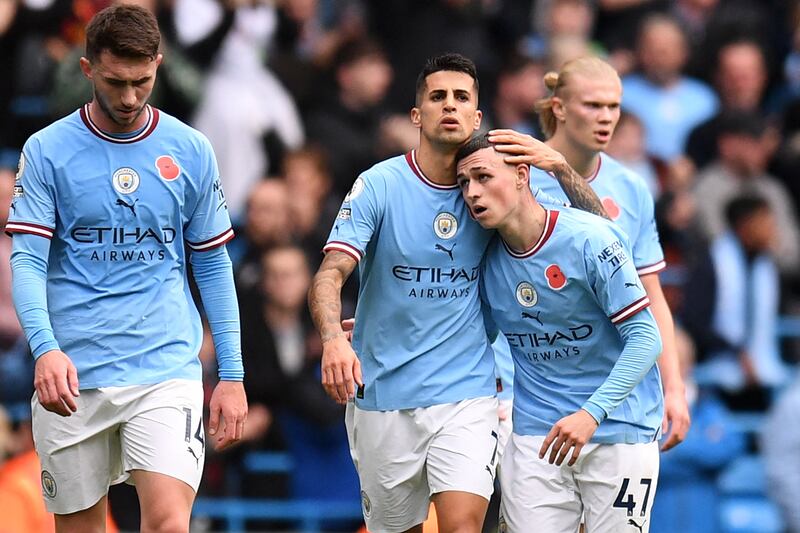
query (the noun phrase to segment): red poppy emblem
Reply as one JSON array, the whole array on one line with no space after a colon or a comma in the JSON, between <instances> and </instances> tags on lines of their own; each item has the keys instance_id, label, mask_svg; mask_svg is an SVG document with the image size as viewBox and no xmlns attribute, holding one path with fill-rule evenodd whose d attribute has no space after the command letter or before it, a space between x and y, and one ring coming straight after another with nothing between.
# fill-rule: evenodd
<instances>
[{"instance_id":1,"label":"red poppy emblem","mask_svg":"<svg viewBox=\"0 0 800 533\"><path fill-rule=\"evenodd\" d=\"M171 156L165 155L157 158L157 159L155 164L161 177L166 180L171 181L176 179L180 173L180 168Z\"/></svg>"},{"instance_id":2,"label":"red poppy emblem","mask_svg":"<svg viewBox=\"0 0 800 533\"><path fill-rule=\"evenodd\" d=\"M562 271L558 265L552 264L546 268L545 273L549 287L556 290L559 290L564 287L567 281Z\"/></svg>"},{"instance_id":3,"label":"red poppy emblem","mask_svg":"<svg viewBox=\"0 0 800 533\"><path fill-rule=\"evenodd\" d=\"M616 220L620 215L621 211L619 205L615 202L613 198L609 197L604 197L601 202L604 208L611 219L612 220Z\"/></svg>"}]
</instances>

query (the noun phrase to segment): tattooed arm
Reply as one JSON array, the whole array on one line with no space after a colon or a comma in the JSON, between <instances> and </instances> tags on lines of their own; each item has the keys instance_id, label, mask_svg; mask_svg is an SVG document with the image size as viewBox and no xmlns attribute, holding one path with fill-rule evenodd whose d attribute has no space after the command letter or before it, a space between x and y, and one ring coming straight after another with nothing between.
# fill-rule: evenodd
<instances>
[{"instance_id":1,"label":"tattooed arm","mask_svg":"<svg viewBox=\"0 0 800 533\"><path fill-rule=\"evenodd\" d=\"M341 326L341 288L354 269L357 263L350 255L339 251L330 251L326 255L318 271L313 279L309 295L309 307L314 322L321 336L323 346L322 365L322 384L329 396L340 404L346 403L348 399L354 396L355 388L354 383L362 386L361 365Z\"/></svg>"},{"instance_id":2,"label":"tattooed arm","mask_svg":"<svg viewBox=\"0 0 800 533\"><path fill-rule=\"evenodd\" d=\"M528 164L553 174L561 186L572 206L608 219L609 218L598 197L594 191L583 177L578 174L566 161L563 155L544 143L528 135L522 134L512 130L493 130L489 136L489 141L494 143L496 151L506 154L505 161L510 164Z\"/></svg>"}]
</instances>

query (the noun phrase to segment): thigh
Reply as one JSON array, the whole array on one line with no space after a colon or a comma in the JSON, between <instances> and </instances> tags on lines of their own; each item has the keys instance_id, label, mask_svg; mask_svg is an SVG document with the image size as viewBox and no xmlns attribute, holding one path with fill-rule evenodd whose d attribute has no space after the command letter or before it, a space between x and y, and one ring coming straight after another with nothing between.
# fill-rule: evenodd
<instances>
[{"instance_id":1,"label":"thigh","mask_svg":"<svg viewBox=\"0 0 800 533\"><path fill-rule=\"evenodd\" d=\"M486 397L467 400L454 404L435 406L427 409L425 414L434 434L427 456L427 469L431 495L446 491L466 492L480 496L488 502L494 488L494 477L499 450L498 407L497 399L493 397Z\"/></svg>"},{"instance_id":2,"label":"thigh","mask_svg":"<svg viewBox=\"0 0 800 533\"><path fill-rule=\"evenodd\" d=\"M174 477L155 472L136 470L130 472L135 484L140 504L141 514L141 531L168 531L172 532L189 531L192 504L194 500L195 492L188 484Z\"/></svg>"},{"instance_id":3,"label":"thigh","mask_svg":"<svg viewBox=\"0 0 800 533\"><path fill-rule=\"evenodd\" d=\"M350 450L360 481L363 514L368 530L374 533L398 533L408 530L424 521L428 514L429 502L429 493L425 462L430 436L425 428L416 424L412 413L416 410L384 411L370 411L359 409L352 401L347 404L346 421Z\"/></svg>"},{"instance_id":4,"label":"thigh","mask_svg":"<svg viewBox=\"0 0 800 533\"><path fill-rule=\"evenodd\" d=\"M536 525L535 530L542 533L565 533L578 531L581 516L582 504L573 476L573 470L564 464L561 467L549 464L546 460L538 458L538 451L545 437L520 436L512 433L504 454L500 479L501 493L500 530L510 533L522 533L531 531L531 523Z\"/></svg>"},{"instance_id":5,"label":"thigh","mask_svg":"<svg viewBox=\"0 0 800 533\"><path fill-rule=\"evenodd\" d=\"M182 380L172 380L143 388L135 399L130 401L126 418L120 429L123 467L127 473L136 470L158 473L180 480L196 492L200 484L205 456L205 436L202 417L203 409L203 391L200 381Z\"/></svg>"},{"instance_id":6,"label":"thigh","mask_svg":"<svg viewBox=\"0 0 800 533\"><path fill-rule=\"evenodd\" d=\"M621 531L630 531L634 533L645 533L649 531L651 511L656 492L659 468L659 451L657 442L638 444L616 444L600 445L587 456L582 464L580 473L576 476L585 508L586 533L611 533Z\"/></svg>"},{"instance_id":7,"label":"thigh","mask_svg":"<svg viewBox=\"0 0 800 533\"><path fill-rule=\"evenodd\" d=\"M41 465L41 487L47 510L53 513L65 515L93 508L106 494L110 485L124 476L121 461L117 414L100 389L83 390L76 399L77 411L67 418L45 410L39 403L35 393L32 400L32 420L34 441Z\"/></svg>"}]
</instances>

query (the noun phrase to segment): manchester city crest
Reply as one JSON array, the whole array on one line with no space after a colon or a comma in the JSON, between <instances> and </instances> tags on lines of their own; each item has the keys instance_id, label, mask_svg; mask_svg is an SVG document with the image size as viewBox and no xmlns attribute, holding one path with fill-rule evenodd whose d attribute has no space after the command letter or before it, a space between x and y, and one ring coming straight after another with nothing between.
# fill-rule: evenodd
<instances>
[{"instance_id":1,"label":"manchester city crest","mask_svg":"<svg viewBox=\"0 0 800 533\"><path fill-rule=\"evenodd\" d=\"M450 239L456 236L458 228L458 224L457 220L453 214L446 212L442 212L437 215L434 221L434 231L437 236L442 239Z\"/></svg>"},{"instance_id":2,"label":"manchester city crest","mask_svg":"<svg viewBox=\"0 0 800 533\"><path fill-rule=\"evenodd\" d=\"M362 490L361 493L361 500L363 513L366 518L369 518L371 514L371 502L366 492Z\"/></svg>"},{"instance_id":3,"label":"manchester city crest","mask_svg":"<svg viewBox=\"0 0 800 533\"><path fill-rule=\"evenodd\" d=\"M345 197L343 202L350 202L360 195L364 188L364 180L359 176L354 182L351 189Z\"/></svg>"},{"instance_id":4,"label":"manchester city crest","mask_svg":"<svg viewBox=\"0 0 800 533\"><path fill-rule=\"evenodd\" d=\"M538 302L538 295L535 289L531 283L526 281L523 281L518 284L516 288L516 298L519 304L525 307L533 307Z\"/></svg>"},{"instance_id":5,"label":"manchester city crest","mask_svg":"<svg viewBox=\"0 0 800 533\"><path fill-rule=\"evenodd\" d=\"M43 470L41 476L41 481L43 493L50 498L54 498L57 493L57 486L55 480L51 474L47 470Z\"/></svg>"},{"instance_id":6,"label":"manchester city crest","mask_svg":"<svg viewBox=\"0 0 800 533\"><path fill-rule=\"evenodd\" d=\"M15 177L16 181L20 181L24 171L26 164L26 160L24 154L25 153L20 153L20 157L18 163L18 167L17 172Z\"/></svg>"},{"instance_id":7,"label":"manchester city crest","mask_svg":"<svg viewBox=\"0 0 800 533\"><path fill-rule=\"evenodd\" d=\"M137 190L140 182L140 178L138 174L134 169L127 167L123 167L114 172L112 179L113 186L116 191L122 194L130 194Z\"/></svg>"}]
</instances>

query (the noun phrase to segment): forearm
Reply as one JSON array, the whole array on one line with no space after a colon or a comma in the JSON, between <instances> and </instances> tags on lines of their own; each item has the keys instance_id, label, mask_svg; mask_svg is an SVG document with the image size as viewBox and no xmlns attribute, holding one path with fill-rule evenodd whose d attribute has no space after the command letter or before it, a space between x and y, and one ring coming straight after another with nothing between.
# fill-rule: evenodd
<instances>
[{"instance_id":1,"label":"forearm","mask_svg":"<svg viewBox=\"0 0 800 533\"><path fill-rule=\"evenodd\" d=\"M203 303L214 343L217 358L219 379L227 381L243 381L244 373L241 352L239 313L230 259L224 246L216 249L204 252L193 252L191 258L194 278L197 284Z\"/></svg>"},{"instance_id":2,"label":"forearm","mask_svg":"<svg viewBox=\"0 0 800 533\"><path fill-rule=\"evenodd\" d=\"M568 199L572 207L609 219L609 218L598 196L583 177L578 174L568 163L564 162L553 169L553 174L557 180Z\"/></svg>"},{"instance_id":3,"label":"forearm","mask_svg":"<svg viewBox=\"0 0 800 533\"><path fill-rule=\"evenodd\" d=\"M591 396L582 407L593 416L598 423L602 423L609 414L621 404L654 364L661 349L661 344L655 323L647 310L644 310L617 326L624 341L624 347L608 377Z\"/></svg>"},{"instance_id":4,"label":"forearm","mask_svg":"<svg viewBox=\"0 0 800 533\"><path fill-rule=\"evenodd\" d=\"M18 319L24 330L33 356L36 358L51 350L59 349L48 314L46 285L48 264L46 258L49 252L49 240L34 235L18 234L13 238L13 249L10 261L13 275L12 284L12 295Z\"/></svg>"},{"instance_id":5,"label":"forearm","mask_svg":"<svg viewBox=\"0 0 800 533\"><path fill-rule=\"evenodd\" d=\"M308 298L309 307L313 321L320 335L323 342L344 334L341 325L341 293L342 287L348 276L355 266L355 261L344 253L332 251L327 253L319 270L313 279Z\"/></svg>"},{"instance_id":6,"label":"forearm","mask_svg":"<svg viewBox=\"0 0 800 533\"><path fill-rule=\"evenodd\" d=\"M642 277L642 282L650 300L651 304L650 308L656 321L661 338L662 348L658 361L664 391L674 392L680 394L685 394L685 386L681 375L676 346L674 323L671 312L665 298L658 279L658 274L649 274Z\"/></svg>"}]
</instances>

